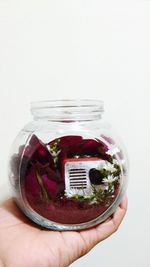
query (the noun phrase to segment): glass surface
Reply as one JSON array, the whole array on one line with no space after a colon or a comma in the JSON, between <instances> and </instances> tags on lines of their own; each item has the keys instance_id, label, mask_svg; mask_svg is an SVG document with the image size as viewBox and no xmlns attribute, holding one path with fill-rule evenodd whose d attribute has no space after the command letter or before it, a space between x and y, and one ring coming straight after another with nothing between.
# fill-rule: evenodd
<instances>
[{"instance_id":1,"label":"glass surface","mask_svg":"<svg viewBox=\"0 0 150 267\"><path fill-rule=\"evenodd\" d=\"M87 228L97 224L108 218L115 210L121 201L127 186L128 167L126 155L123 145L113 134L110 125L103 120L102 115L104 110L103 106L103 102L95 100L65 100L61 101L49 101L32 103L31 108L34 120L23 128L14 142L10 158L10 167L9 174L11 183L16 201L25 214L31 219L44 227L61 230L75 230Z\"/></svg>"}]
</instances>

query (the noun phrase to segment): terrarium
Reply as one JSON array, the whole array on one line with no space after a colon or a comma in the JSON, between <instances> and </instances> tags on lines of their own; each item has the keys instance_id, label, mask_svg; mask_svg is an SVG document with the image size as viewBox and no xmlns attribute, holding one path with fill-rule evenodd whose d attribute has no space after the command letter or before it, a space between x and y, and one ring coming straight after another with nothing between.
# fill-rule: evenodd
<instances>
[{"instance_id":1,"label":"terrarium","mask_svg":"<svg viewBox=\"0 0 150 267\"><path fill-rule=\"evenodd\" d=\"M55 230L78 230L88 228L98 224L105 220L112 215L120 203L127 187L128 173L128 167L127 158L123 144L113 131L111 126L103 119L104 107L103 102L98 100L55 100L50 101L33 102L31 105L31 112L33 116L33 120L22 129L14 141L11 152L9 166L9 176L13 194L16 202L26 216L36 223L44 227Z\"/></svg>"}]
</instances>

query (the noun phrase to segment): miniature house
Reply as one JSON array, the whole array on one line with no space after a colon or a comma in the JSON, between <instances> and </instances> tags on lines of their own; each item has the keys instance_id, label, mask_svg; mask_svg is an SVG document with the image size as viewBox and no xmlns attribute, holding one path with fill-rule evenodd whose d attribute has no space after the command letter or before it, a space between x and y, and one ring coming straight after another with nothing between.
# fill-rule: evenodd
<instances>
[{"instance_id":1,"label":"miniature house","mask_svg":"<svg viewBox=\"0 0 150 267\"><path fill-rule=\"evenodd\" d=\"M93 191L89 177L89 173L90 169L95 168L99 168L101 164L103 164L104 161L99 158L93 157L89 157L85 158L75 158L65 159L64 164L65 187L65 192L68 197L70 197L74 195L81 195L79 196L85 195L83 196L91 194Z\"/></svg>"}]
</instances>

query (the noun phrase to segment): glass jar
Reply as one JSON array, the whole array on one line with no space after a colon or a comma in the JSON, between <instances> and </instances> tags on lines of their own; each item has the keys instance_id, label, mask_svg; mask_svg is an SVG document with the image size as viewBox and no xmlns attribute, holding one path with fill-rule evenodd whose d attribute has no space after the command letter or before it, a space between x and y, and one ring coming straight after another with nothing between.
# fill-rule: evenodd
<instances>
[{"instance_id":1,"label":"glass jar","mask_svg":"<svg viewBox=\"0 0 150 267\"><path fill-rule=\"evenodd\" d=\"M9 171L9 175L14 197L18 205L24 213L27 216L36 223L44 227L57 230L78 230L88 228L98 224L105 220L114 212L121 201L126 189L127 184L128 170L127 158L122 143L114 135L110 125L103 120L103 115L104 109L103 102L98 100L58 100L54 101L49 101L35 102L31 104L31 112L33 116L33 121L26 125L21 131L14 142L10 158Z\"/></svg>"}]
</instances>

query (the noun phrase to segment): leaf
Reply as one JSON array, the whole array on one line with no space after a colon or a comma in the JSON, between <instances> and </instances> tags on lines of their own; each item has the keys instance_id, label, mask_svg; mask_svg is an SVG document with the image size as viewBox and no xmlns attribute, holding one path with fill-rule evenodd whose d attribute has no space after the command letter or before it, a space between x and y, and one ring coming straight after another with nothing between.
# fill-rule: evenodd
<instances>
[{"instance_id":1,"label":"leaf","mask_svg":"<svg viewBox=\"0 0 150 267\"><path fill-rule=\"evenodd\" d=\"M41 176L37 173L39 172L36 172L37 179L42 191L42 193L44 200L48 201L49 199L49 197L45 188L43 184L43 182Z\"/></svg>"}]
</instances>

